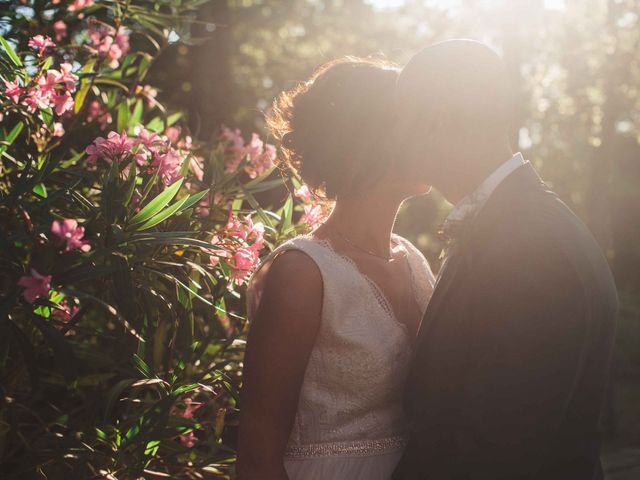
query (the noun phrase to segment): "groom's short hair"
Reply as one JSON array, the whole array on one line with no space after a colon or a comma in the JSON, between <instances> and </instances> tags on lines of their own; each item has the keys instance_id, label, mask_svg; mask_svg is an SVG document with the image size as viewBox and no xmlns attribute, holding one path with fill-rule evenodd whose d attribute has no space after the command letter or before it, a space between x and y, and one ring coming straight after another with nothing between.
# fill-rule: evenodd
<instances>
[{"instance_id":1,"label":"groom's short hair","mask_svg":"<svg viewBox=\"0 0 640 480\"><path fill-rule=\"evenodd\" d=\"M396 101L400 124L407 126L419 126L427 129L435 123L448 128L503 128L508 129L512 121L514 108L512 91L506 66L500 56L488 46L478 41L463 39L454 39L435 44L424 49L415 55L402 70L398 80L396 92Z\"/></svg>"}]
</instances>

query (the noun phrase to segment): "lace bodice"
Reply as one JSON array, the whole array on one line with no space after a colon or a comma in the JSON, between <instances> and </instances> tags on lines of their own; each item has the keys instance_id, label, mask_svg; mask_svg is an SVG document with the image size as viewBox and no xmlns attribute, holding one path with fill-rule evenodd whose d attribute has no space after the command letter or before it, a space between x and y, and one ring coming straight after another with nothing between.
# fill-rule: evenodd
<instances>
[{"instance_id":1,"label":"lace bodice","mask_svg":"<svg viewBox=\"0 0 640 480\"><path fill-rule=\"evenodd\" d=\"M323 298L321 323L315 344L310 356L299 398L299 404L287 451L288 457L325 456L339 454L368 454L373 450L380 450L402 441L407 429L402 408L402 393L411 354L411 343L405 326L397 321L389 302L375 284L362 274L350 259L335 252L328 241L302 236L283 244L272 255L287 250L295 249L304 252L318 265L323 281ZM405 239L394 236L395 241L405 248L411 272L416 300L423 313L433 289L434 278L425 259L419 251Z\"/></svg>"}]
</instances>

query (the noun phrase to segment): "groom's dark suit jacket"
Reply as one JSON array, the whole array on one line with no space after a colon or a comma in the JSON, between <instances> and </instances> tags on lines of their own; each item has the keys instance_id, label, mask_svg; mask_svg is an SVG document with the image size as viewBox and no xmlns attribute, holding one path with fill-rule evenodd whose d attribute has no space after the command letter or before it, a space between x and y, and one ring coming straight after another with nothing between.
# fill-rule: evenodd
<instances>
[{"instance_id":1,"label":"groom's dark suit jacket","mask_svg":"<svg viewBox=\"0 0 640 480\"><path fill-rule=\"evenodd\" d=\"M412 430L409 444L393 478L399 480L601 480L599 418L608 376L618 302L612 275L601 250L583 223L548 189L528 163L506 177L463 232L445 264L421 327L405 393L405 404Z\"/></svg>"}]
</instances>

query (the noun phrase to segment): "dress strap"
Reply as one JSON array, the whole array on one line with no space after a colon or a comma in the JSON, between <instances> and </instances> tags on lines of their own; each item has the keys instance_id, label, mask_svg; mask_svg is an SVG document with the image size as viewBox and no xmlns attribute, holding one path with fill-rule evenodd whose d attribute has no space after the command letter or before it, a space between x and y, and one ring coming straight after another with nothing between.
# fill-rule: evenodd
<instances>
[{"instance_id":1,"label":"dress strap","mask_svg":"<svg viewBox=\"0 0 640 480\"><path fill-rule=\"evenodd\" d=\"M422 253L409 241L403 237L394 234L393 239L403 246L407 252L407 260L409 265L412 278L412 283L415 299L424 314L429 301L432 295L435 283L435 277L428 262Z\"/></svg>"}]
</instances>

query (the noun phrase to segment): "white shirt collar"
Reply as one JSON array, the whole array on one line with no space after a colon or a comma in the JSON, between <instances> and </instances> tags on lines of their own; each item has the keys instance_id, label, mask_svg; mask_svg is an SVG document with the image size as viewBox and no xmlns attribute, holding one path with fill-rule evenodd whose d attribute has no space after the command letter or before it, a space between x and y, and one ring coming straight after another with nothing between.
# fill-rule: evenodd
<instances>
[{"instance_id":1,"label":"white shirt collar","mask_svg":"<svg viewBox=\"0 0 640 480\"><path fill-rule=\"evenodd\" d=\"M472 193L463 198L454 208L448 216L445 222L458 222L462 221L472 214L480 209L495 190L507 177L517 169L527 163L522 154L518 152L511 158L499 166L494 172L490 174L478 188Z\"/></svg>"}]
</instances>

